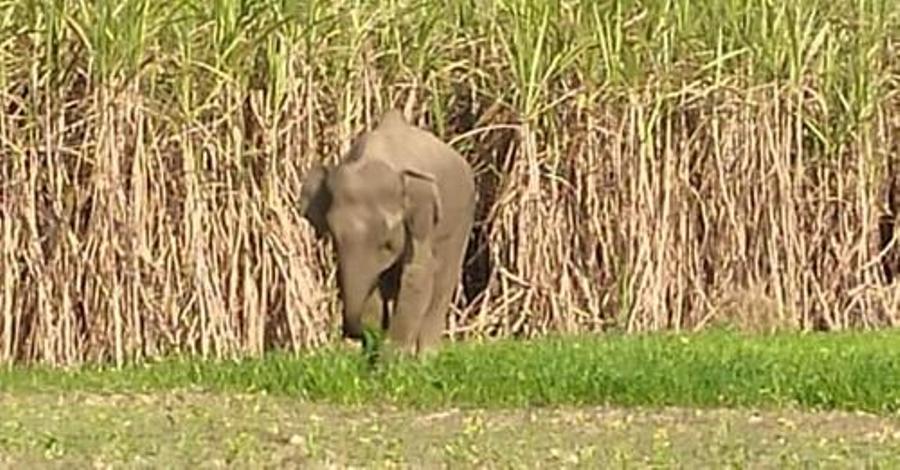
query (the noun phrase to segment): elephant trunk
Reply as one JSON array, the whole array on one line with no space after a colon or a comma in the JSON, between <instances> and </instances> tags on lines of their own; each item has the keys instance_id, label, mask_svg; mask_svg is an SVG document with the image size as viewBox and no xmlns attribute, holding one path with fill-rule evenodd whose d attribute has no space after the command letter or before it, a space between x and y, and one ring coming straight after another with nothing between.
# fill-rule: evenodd
<instances>
[{"instance_id":1,"label":"elephant trunk","mask_svg":"<svg viewBox=\"0 0 900 470\"><path fill-rule=\"evenodd\" d=\"M378 327L372 324L374 319L380 318L381 310L380 296L376 290L378 274L356 269L342 265L339 268L339 278L343 301L342 330L344 337L359 340L363 340L363 333L366 328Z\"/></svg>"}]
</instances>

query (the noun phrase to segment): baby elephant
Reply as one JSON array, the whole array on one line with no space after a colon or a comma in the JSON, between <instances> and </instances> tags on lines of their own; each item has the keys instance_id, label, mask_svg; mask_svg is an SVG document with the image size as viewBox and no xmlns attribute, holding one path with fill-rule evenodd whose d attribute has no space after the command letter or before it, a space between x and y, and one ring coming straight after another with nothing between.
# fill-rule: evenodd
<instances>
[{"instance_id":1,"label":"baby elephant","mask_svg":"<svg viewBox=\"0 0 900 470\"><path fill-rule=\"evenodd\" d=\"M330 235L337 251L339 288L343 307L343 336L366 343L369 332L387 331L386 340L391 349L415 355L433 350L440 342L453 293L459 281L467 243L473 223L476 199L473 170L461 155L431 133L408 124L398 110L388 110L376 128L357 137L348 153L337 166L314 166L305 178L300 195L300 211L313 227L318 238Z\"/></svg>"}]
</instances>

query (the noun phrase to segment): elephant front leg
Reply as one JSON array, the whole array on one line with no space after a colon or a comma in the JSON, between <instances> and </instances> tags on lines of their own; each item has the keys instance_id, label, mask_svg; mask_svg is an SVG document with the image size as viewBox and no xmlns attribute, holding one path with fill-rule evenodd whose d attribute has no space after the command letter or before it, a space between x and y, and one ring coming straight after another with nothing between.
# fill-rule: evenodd
<instances>
[{"instance_id":1,"label":"elephant front leg","mask_svg":"<svg viewBox=\"0 0 900 470\"><path fill-rule=\"evenodd\" d=\"M432 299L427 312L423 318L419 331L417 349L419 356L426 356L435 352L440 344L445 328L447 318L456 289L461 277L469 236L473 222L471 216L457 226L457 231L453 236L443 241L435 247L435 271Z\"/></svg>"},{"instance_id":2,"label":"elephant front leg","mask_svg":"<svg viewBox=\"0 0 900 470\"><path fill-rule=\"evenodd\" d=\"M430 256L423 256L418 260L405 265L400 280L400 288L388 329L388 338L394 348L406 353L415 354L419 330L424 316L430 304L434 286L434 281L432 261Z\"/></svg>"}]
</instances>

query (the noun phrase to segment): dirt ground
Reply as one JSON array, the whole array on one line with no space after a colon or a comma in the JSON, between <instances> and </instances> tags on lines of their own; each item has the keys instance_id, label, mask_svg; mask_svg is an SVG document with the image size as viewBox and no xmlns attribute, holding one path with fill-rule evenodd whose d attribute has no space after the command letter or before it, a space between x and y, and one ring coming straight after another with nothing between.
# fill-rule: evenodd
<instances>
[{"instance_id":1,"label":"dirt ground","mask_svg":"<svg viewBox=\"0 0 900 470\"><path fill-rule=\"evenodd\" d=\"M590 408L490 410L449 409L426 412L385 407L335 407L261 395L221 395L192 392L174 392L163 394L122 395L72 394L0 394L0 468L183 468L191 466L202 468L457 468L900 468L900 418L845 413L757 412L749 410L702 410L680 409L650 410Z\"/></svg>"}]
</instances>

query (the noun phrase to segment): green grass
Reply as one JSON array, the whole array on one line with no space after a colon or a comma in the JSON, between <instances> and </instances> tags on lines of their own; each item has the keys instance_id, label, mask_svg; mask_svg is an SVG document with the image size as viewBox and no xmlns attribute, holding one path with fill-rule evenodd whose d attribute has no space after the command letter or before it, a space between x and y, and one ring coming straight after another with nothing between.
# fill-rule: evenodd
<instances>
[{"instance_id":1,"label":"green grass","mask_svg":"<svg viewBox=\"0 0 900 470\"><path fill-rule=\"evenodd\" d=\"M797 408L827 410L860 410L879 413L895 413L900 407L900 332L751 336L720 332L691 335L603 336L587 338L549 338L532 341L505 341L483 344L466 343L449 345L439 355L423 363L400 362L378 369L369 368L360 353L328 349L297 357L275 354L259 359L236 362L202 362L172 359L118 370L94 366L66 371L17 367L0 373L0 392L148 392L186 388L220 392L264 392L318 402L337 404L389 403L414 407L470 406L493 407L578 405Z\"/></svg>"}]
</instances>

